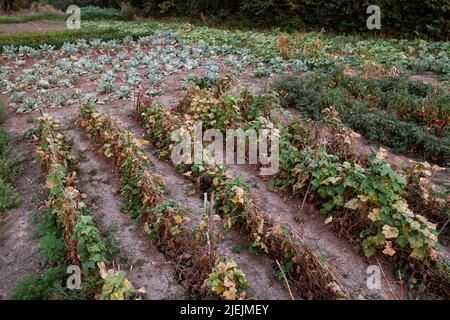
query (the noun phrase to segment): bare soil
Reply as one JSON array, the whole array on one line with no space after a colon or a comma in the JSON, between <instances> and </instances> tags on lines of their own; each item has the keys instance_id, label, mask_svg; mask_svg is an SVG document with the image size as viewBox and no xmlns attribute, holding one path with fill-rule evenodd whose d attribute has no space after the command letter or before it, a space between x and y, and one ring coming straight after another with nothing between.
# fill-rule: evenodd
<instances>
[{"instance_id":1,"label":"bare soil","mask_svg":"<svg viewBox=\"0 0 450 320\"><path fill-rule=\"evenodd\" d=\"M38 31L41 32L58 30L62 30L66 28L66 25L63 23L39 22L29 22L25 23L5 24L0 24L0 34L11 34L19 32L34 32Z\"/></svg>"}]
</instances>

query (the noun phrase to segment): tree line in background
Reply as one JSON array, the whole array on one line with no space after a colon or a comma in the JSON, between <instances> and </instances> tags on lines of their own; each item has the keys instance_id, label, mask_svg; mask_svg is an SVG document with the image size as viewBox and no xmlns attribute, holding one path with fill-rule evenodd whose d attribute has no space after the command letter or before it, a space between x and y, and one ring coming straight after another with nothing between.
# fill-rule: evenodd
<instances>
[{"instance_id":1,"label":"tree line in background","mask_svg":"<svg viewBox=\"0 0 450 320\"><path fill-rule=\"evenodd\" d=\"M323 28L334 31L343 32L367 32L366 21L370 14L365 13L368 5L378 5L381 10L381 32L397 35L427 35L435 38L448 39L450 27L450 0L294 0L146 0L130 0L129 2L142 16L178 16L199 19L211 24L220 24L225 23L231 26L261 27L276 26L289 30L295 30L301 28ZM45 0L41 1L63 10L73 4L80 6L114 7L119 8L123 0ZM0 7L3 11L10 12L30 5L31 0L0 0Z\"/></svg>"}]
</instances>

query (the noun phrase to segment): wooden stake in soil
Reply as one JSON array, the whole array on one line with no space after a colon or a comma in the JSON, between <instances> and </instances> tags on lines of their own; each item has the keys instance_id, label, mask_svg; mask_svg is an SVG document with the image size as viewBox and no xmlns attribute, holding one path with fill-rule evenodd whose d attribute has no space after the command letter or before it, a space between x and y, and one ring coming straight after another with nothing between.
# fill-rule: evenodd
<instances>
[{"instance_id":1,"label":"wooden stake in soil","mask_svg":"<svg viewBox=\"0 0 450 320\"><path fill-rule=\"evenodd\" d=\"M214 242L214 223L213 219L214 201L215 193L213 190L211 193L210 199L209 218L209 230L210 236L209 234L210 242L210 263L212 266L213 262Z\"/></svg>"},{"instance_id":2,"label":"wooden stake in soil","mask_svg":"<svg viewBox=\"0 0 450 320\"><path fill-rule=\"evenodd\" d=\"M295 300L292 293L290 286L286 277L284 271L281 266L278 260L275 260L281 272L283 277L289 293L291 300Z\"/></svg>"},{"instance_id":3,"label":"wooden stake in soil","mask_svg":"<svg viewBox=\"0 0 450 320\"><path fill-rule=\"evenodd\" d=\"M385 291L388 296L392 299L395 300L399 300L392 288L389 281L388 280L380 263L378 259L377 258L377 262L379 266L385 281L388 287L390 292L389 293L386 289Z\"/></svg>"},{"instance_id":4,"label":"wooden stake in soil","mask_svg":"<svg viewBox=\"0 0 450 320\"><path fill-rule=\"evenodd\" d=\"M300 216L304 207L305 202L307 198L310 188L312 180L312 177L309 183L305 194L303 199L301 207L299 213Z\"/></svg>"}]
</instances>

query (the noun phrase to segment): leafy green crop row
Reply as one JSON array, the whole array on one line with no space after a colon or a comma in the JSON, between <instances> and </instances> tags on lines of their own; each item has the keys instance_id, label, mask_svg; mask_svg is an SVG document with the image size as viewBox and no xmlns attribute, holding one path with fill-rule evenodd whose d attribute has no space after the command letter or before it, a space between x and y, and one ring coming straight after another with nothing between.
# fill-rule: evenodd
<instances>
[{"instance_id":1,"label":"leafy green crop row","mask_svg":"<svg viewBox=\"0 0 450 320\"><path fill-rule=\"evenodd\" d=\"M379 142L392 148L396 151L417 155L425 159L445 165L450 165L450 94L419 81L412 81L404 77L394 77L388 76L374 79L350 76L345 75L340 68L299 77L285 77L275 82L272 87L280 93L283 107L295 107L305 116L315 120L321 120L323 116L323 110L335 105L344 123L356 131L363 134L369 141Z\"/></svg>"},{"instance_id":2,"label":"leafy green crop row","mask_svg":"<svg viewBox=\"0 0 450 320\"><path fill-rule=\"evenodd\" d=\"M88 38L99 37L107 39L113 39L123 38L128 35L135 37L169 32L177 34L188 43L205 42L211 45L224 46L230 49L246 50L260 58L264 58L268 62L274 59L287 59L294 63L298 71L304 71L309 69L337 64L344 64L349 65L360 70L364 69L368 61L380 64L388 69L394 67L403 72L409 69L417 72L432 71L448 79L450 74L449 63L449 52L450 48L448 42L435 42L419 40L375 39L353 36L338 36L321 32L298 32L286 35L278 30L266 32L241 31L237 30L233 31L199 26L177 21L165 21L143 20L145 21L126 22L114 21L82 22L82 29L44 32L20 33L8 35L0 35L0 47L7 45L36 47L40 44L46 43L57 46L62 46L64 42L71 41L84 37ZM262 74L274 72L269 70Z\"/></svg>"}]
</instances>

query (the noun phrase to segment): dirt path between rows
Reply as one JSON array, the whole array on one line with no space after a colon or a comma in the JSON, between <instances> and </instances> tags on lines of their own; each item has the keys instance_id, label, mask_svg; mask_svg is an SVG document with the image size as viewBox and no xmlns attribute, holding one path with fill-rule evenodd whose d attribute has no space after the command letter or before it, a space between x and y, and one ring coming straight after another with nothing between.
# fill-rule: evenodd
<instances>
[{"instance_id":1,"label":"dirt path between rows","mask_svg":"<svg viewBox=\"0 0 450 320\"><path fill-rule=\"evenodd\" d=\"M11 294L17 283L17 281L25 276L41 272L43 264L37 253L39 246L39 241L33 237L33 230L32 219L38 212L43 213L43 203L37 203L35 196L40 190L37 173L39 169L34 154L34 146L31 144L18 138L21 132L18 128L8 127L8 120L3 126L16 140L14 145L16 150L21 152L25 158L22 164L24 168L24 172L15 185L17 191L21 197L21 202L19 206L13 209L4 212L0 212L0 300L8 298Z\"/></svg>"}]
</instances>

